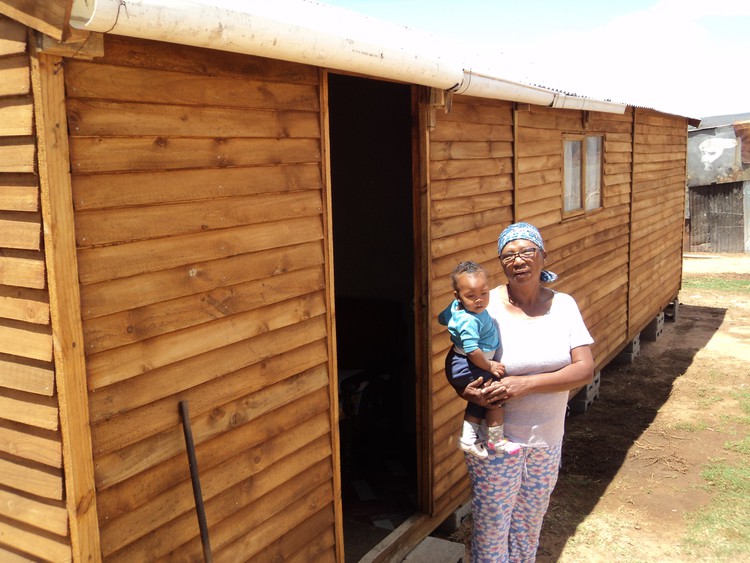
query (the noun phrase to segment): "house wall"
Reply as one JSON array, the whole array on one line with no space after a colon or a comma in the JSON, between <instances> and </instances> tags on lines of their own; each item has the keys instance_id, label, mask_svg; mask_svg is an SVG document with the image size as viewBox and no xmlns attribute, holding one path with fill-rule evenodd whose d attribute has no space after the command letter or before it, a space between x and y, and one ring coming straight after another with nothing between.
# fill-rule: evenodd
<instances>
[{"instance_id":1,"label":"house wall","mask_svg":"<svg viewBox=\"0 0 750 563\"><path fill-rule=\"evenodd\" d=\"M102 557L110 562L200 557L201 549L178 402L188 400L212 549L216 560L264 559L333 560L337 551L334 500L338 496L329 371L328 312L319 72L316 68L209 51L106 36L104 57L91 62L67 60L64 68L81 303Z\"/></svg>"},{"instance_id":2,"label":"house wall","mask_svg":"<svg viewBox=\"0 0 750 563\"><path fill-rule=\"evenodd\" d=\"M686 118L662 114L651 110L636 108L634 116L634 139L630 269L629 338L636 336L679 292L682 275L682 243L684 228L687 129Z\"/></svg>"},{"instance_id":3,"label":"house wall","mask_svg":"<svg viewBox=\"0 0 750 563\"><path fill-rule=\"evenodd\" d=\"M34 130L34 106L31 83L31 66L26 27L0 15L0 560L70 561L71 554L63 475L63 464L54 363L49 298L46 273Z\"/></svg>"},{"instance_id":4,"label":"house wall","mask_svg":"<svg viewBox=\"0 0 750 563\"><path fill-rule=\"evenodd\" d=\"M513 186L513 105L508 102L456 96L448 113L438 109L435 113L437 125L429 134L429 205L431 218L429 226L431 259L429 286L432 341L430 392L432 419L432 462L430 466L433 512L440 512L450 505L458 505L468 494L469 481L462 452L455 447L455 440L465 406L444 377L444 359L450 344L447 332L437 321L437 316L453 297L449 275L459 260L471 259L481 263L487 269L492 285L496 285L502 276L493 242L497 240L501 227L512 222Z\"/></svg>"},{"instance_id":5,"label":"house wall","mask_svg":"<svg viewBox=\"0 0 750 563\"><path fill-rule=\"evenodd\" d=\"M597 370L601 369L678 294L681 272L681 246L685 167L686 119L630 108L622 115L522 106L514 110L512 104L456 96L449 113L436 111L437 126L431 134L430 177L432 257L430 297L432 316L432 419L434 442L433 492L436 510L469 495L462 453L454 446L465 406L445 380L443 360L450 345L446 329L438 324L436 316L453 297L448 274L458 261L472 258L486 266L492 286L505 281L497 259L496 240L501 230L513 221L528 221L540 228L545 239L549 268L561 277L552 287L575 297L595 341L593 351ZM574 218L562 217L562 154L564 133L600 133L604 134L603 208Z\"/></svg>"}]
</instances>

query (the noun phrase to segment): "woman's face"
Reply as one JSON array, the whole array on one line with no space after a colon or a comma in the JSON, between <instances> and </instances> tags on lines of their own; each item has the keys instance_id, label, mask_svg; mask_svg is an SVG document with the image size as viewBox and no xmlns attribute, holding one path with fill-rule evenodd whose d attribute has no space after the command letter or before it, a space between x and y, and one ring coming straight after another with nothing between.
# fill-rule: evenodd
<instances>
[{"instance_id":1,"label":"woman's face","mask_svg":"<svg viewBox=\"0 0 750 563\"><path fill-rule=\"evenodd\" d=\"M539 281L546 253L532 242L524 239L518 239L507 243L501 252L499 258L505 274L509 282L514 283L522 283L530 281Z\"/></svg>"}]
</instances>

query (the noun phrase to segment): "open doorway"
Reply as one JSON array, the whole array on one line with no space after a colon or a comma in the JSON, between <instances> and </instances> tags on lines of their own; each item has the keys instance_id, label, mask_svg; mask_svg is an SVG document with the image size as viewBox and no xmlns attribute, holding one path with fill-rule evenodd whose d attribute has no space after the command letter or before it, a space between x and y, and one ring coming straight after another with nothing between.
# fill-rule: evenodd
<instances>
[{"instance_id":1,"label":"open doorway","mask_svg":"<svg viewBox=\"0 0 750 563\"><path fill-rule=\"evenodd\" d=\"M335 296L339 379L342 488L346 561L356 561L417 510L416 379L415 375L414 254L411 87L404 85L333 74L329 75L330 152Z\"/></svg>"}]
</instances>

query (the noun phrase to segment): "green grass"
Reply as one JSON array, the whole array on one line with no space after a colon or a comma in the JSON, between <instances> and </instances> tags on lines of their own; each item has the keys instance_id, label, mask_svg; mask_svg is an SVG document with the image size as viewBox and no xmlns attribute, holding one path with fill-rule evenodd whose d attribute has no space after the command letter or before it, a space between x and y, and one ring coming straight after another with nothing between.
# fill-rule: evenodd
<instances>
[{"instance_id":1,"label":"green grass","mask_svg":"<svg viewBox=\"0 0 750 563\"><path fill-rule=\"evenodd\" d=\"M727 457L710 459L701 472L701 476L705 483L703 488L714 494L712 501L700 510L687 516L689 524L685 540L685 544L689 551L698 556L704 561L750 560L750 477L750 436L746 435L739 440L726 442L724 448L728 453ZM742 390L731 395L739 401L742 411L746 413L750 411L750 392ZM743 422L748 423L747 417Z\"/></svg>"},{"instance_id":2,"label":"green grass","mask_svg":"<svg viewBox=\"0 0 750 563\"><path fill-rule=\"evenodd\" d=\"M735 293L750 293L750 281L738 279L726 279L715 277L705 276L707 277L684 277L682 283L682 289L704 290L723 291Z\"/></svg>"},{"instance_id":3,"label":"green grass","mask_svg":"<svg viewBox=\"0 0 750 563\"><path fill-rule=\"evenodd\" d=\"M717 493L713 500L699 512L688 515L689 525L684 543L695 553L707 561L716 561L744 559L750 555L750 488L750 466L748 462L747 443L743 447L746 451L743 462L739 465L726 461L714 461L706 465L701 475L710 491Z\"/></svg>"},{"instance_id":4,"label":"green grass","mask_svg":"<svg viewBox=\"0 0 750 563\"><path fill-rule=\"evenodd\" d=\"M706 422L702 421L694 422L696 421L686 421L684 422L680 422L673 425L674 429L689 432L696 432L704 430L710 426Z\"/></svg>"}]
</instances>

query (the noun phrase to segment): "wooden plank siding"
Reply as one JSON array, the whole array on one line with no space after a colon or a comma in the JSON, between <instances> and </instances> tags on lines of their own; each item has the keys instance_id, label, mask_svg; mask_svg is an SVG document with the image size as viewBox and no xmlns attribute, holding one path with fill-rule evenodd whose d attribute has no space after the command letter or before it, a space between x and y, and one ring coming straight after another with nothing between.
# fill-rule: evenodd
<instances>
[{"instance_id":1,"label":"wooden plank siding","mask_svg":"<svg viewBox=\"0 0 750 563\"><path fill-rule=\"evenodd\" d=\"M102 558L109 561L142 561L198 558L202 553L177 402L188 399L214 558L227 561L284 558L335 560L342 547L336 504L341 496L335 451L339 444L333 418L329 349L330 317L327 292L326 238L320 74L317 68L206 50L106 36L104 57L93 61L67 60L65 71L76 238Z\"/></svg>"},{"instance_id":2,"label":"wooden plank siding","mask_svg":"<svg viewBox=\"0 0 750 563\"><path fill-rule=\"evenodd\" d=\"M26 25L31 28L42 32L59 40L68 32L68 22L72 4L71 0L45 0L45 2L39 2L32 0L1 0L0 5L0 12L16 21Z\"/></svg>"},{"instance_id":3,"label":"wooden plank siding","mask_svg":"<svg viewBox=\"0 0 750 563\"><path fill-rule=\"evenodd\" d=\"M634 113L632 233L630 269L629 338L633 338L677 295L681 286L683 222L685 203L685 182L687 162L687 128L683 117L662 114L651 110L637 108Z\"/></svg>"},{"instance_id":4,"label":"wooden plank siding","mask_svg":"<svg viewBox=\"0 0 750 563\"><path fill-rule=\"evenodd\" d=\"M437 321L437 315L453 297L449 274L458 261L472 258L487 269L492 285L499 284L502 276L493 242L497 240L499 228L512 222L513 196L513 105L507 102L456 96L453 101L450 112L436 111L437 125L429 135L430 221L429 229L430 237L431 273L429 284L432 340L429 391L431 422L428 435L432 436L432 462L429 466L433 513L439 513L452 506L457 506L468 496L469 486L463 455L455 446L455 439L460 426L464 405L447 382L444 373L444 358L450 344L447 332Z\"/></svg>"},{"instance_id":5,"label":"wooden plank siding","mask_svg":"<svg viewBox=\"0 0 750 563\"><path fill-rule=\"evenodd\" d=\"M68 517L66 506L61 435L53 353L49 292L47 287L34 118L34 98L31 85L31 64L26 27L0 15L0 554L0 558L46 561L69 561L71 557Z\"/></svg>"},{"instance_id":6,"label":"wooden plank siding","mask_svg":"<svg viewBox=\"0 0 750 563\"><path fill-rule=\"evenodd\" d=\"M495 242L501 229L513 221L528 221L539 227L547 243L548 267L561 276L553 288L573 295L594 338L594 356L597 370L605 365L676 296L680 284L682 220L687 126L684 118L628 108L623 115L546 108L475 99L456 96L450 113L436 112L437 126L430 136L431 288L432 377L431 382L433 453L432 478L433 509L437 511L468 495L468 484L462 455L454 445L465 405L445 381L443 360L449 344L446 329L438 324L436 316L451 299L449 272L460 259L475 259L487 268L492 286L504 281L496 256ZM601 209L571 218L562 216L563 178L563 134L603 134L604 144Z\"/></svg>"}]
</instances>

